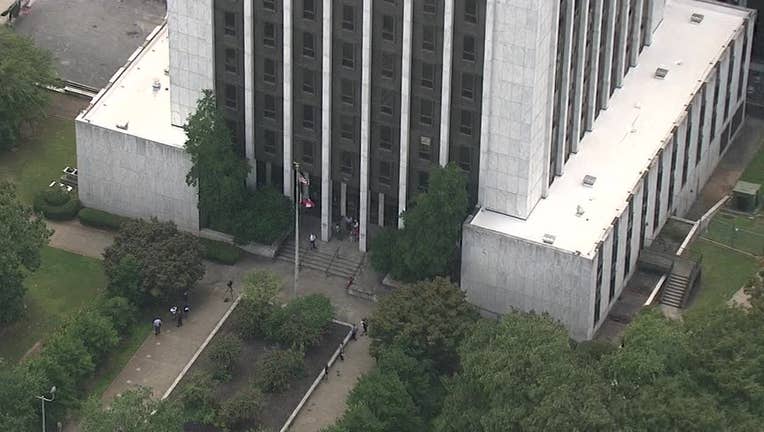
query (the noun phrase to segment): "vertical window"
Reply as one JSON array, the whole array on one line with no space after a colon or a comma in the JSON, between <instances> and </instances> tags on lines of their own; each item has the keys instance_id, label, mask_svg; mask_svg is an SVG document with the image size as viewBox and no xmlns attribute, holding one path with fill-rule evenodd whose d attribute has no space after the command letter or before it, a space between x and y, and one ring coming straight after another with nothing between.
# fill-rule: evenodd
<instances>
[{"instance_id":1,"label":"vertical window","mask_svg":"<svg viewBox=\"0 0 764 432\"><path fill-rule=\"evenodd\" d=\"M264 65L263 80L268 83L275 84L275 63L273 59L266 58L264 61Z\"/></svg>"},{"instance_id":2,"label":"vertical window","mask_svg":"<svg viewBox=\"0 0 764 432\"><path fill-rule=\"evenodd\" d=\"M611 303L615 295L616 276L617 270L618 245L619 241L618 230L619 232L619 220L620 219L616 218L613 225L613 238L612 249L611 264L610 268L611 270L608 302Z\"/></svg>"},{"instance_id":3,"label":"vertical window","mask_svg":"<svg viewBox=\"0 0 764 432\"><path fill-rule=\"evenodd\" d=\"M352 175L353 171L353 154L347 151L342 151L341 156L340 170L344 174L348 175Z\"/></svg>"},{"instance_id":4,"label":"vertical window","mask_svg":"<svg viewBox=\"0 0 764 432\"><path fill-rule=\"evenodd\" d=\"M394 75L394 59L392 54L383 52L381 56L382 69L381 73L384 78L392 79Z\"/></svg>"},{"instance_id":5,"label":"vertical window","mask_svg":"<svg viewBox=\"0 0 764 432\"><path fill-rule=\"evenodd\" d=\"M352 81L345 79L341 80L341 98L342 102L350 105L354 105L355 96L354 85Z\"/></svg>"},{"instance_id":6,"label":"vertical window","mask_svg":"<svg viewBox=\"0 0 764 432\"><path fill-rule=\"evenodd\" d=\"M312 20L315 18L315 5L314 0L303 0L303 18L307 19Z\"/></svg>"},{"instance_id":7,"label":"vertical window","mask_svg":"<svg viewBox=\"0 0 764 432\"><path fill-rule=\"evenodd\" d=\"M342 48L342 65L347 68L352 69L354 68L354 47L352 43L343 43Z\"/></svg>"},{"instance_id":8,"label":"vertical window","mask_svg":"<svg viewBox=\"0 0 764 432\"><path fill-rule=\"evenodd\" d=\"M660 198L662 189L663 173L663 152L659 156L657 175L656 181L655 198L654 204L653 225L653 233L657 233L659 223L659 219L661 208L661 202Z\"/></svg>"},{"instance_id":9,"label":"vertical window","mask_svg":"<svg viewBox=\"0 0 764 432\"><path fill-rule=\"evenodd\" d=\"M379 128L379 138L380 136L379 145L380 148L386 150L392 150L392 127L385 125L380 125Z\"/></svg>"},{"instance_id":10,"label":"vertical window","mask_svg":"<svg viewBox=\"0 0 764 432\"><path fill-rule=\"evenodd\" d=\"M394 97L393 93L388 91L384 91L381 96L380 111L381 113L389 116L393 115L393 109Z\"/></svg>"},{"instance_id":11,"label":"vertical window","mask_svg":"<svg viewBox=\"0 0 764 432\"><path fill-rule=\"evenodd\" d=\"M270 22L264 22L263 45L270 47L275 47L275 27L274 23Z\"/></svg>"},{"instance_id":12,"label":"vertical window","mask_svg":"<svg viewBox=\"0 0 764 432\"><path fill-rule=\"evenodd\" d=\"M628 277L631 267L631 244L633 229L633 219L634 213L633 204L633 200L630 196L627 210L628 214L627 222L626 243L625 248L624 271L624 280Z\"/></svg>"},{"instance_id":13,"label":"vertical window","mask_svg":"<svg viewBox=\"0 0 764 432\"><path fill-rule=\"evenodd\" d=\"M303 163L313 165L314 159L313 142L308 140L302 140L302 159Z\"/></svg>"},{"instance_id":14,"label":"vertical window","mask_svg":"<svg viewBox=\"0 0 764 432\"><path fill-rule=\"evenodd\" d=\"M224 12L224 34L230 36L235 36L237 32L236 31L236 15L232 12Z\"/></svg>"},{"instance_id":15,"label":"vertical window","mask_svg":"<svg viewBox=\"0 0 764 432\"><path fill-rule=\"evenodd\" d=\"M351 140L352 141L354 137L354 129L353 118L346 116L340 116L340 132L343 139Z\"/></svg>"},{"instance_id":16,"label":"vertical window","mask_svg":"<svg viewBox=\"0 0 764 432\"><path fill-rule=\"evenodd\" d=\"M435 14L437 10L436 7L436 0L424 0L423 7L423 11L428 14Z\"/></svg>"},{"instance_id":17,"label":"vertical window","mask_svg":"<svg viewBox=\"0 0 764 432\"><path fill-rule=\"evenodd\" d=\"M460 133L471 136L473 131L473 115L471 111L465 110L461 110Z\"/></svg>"},{"instance_id":18,"label":"vertical window","mask_svg":"<svg viewBox=\"0 0 764 432\"><path fill-rule=\"evenodd\" d=\"M423 26L422 31L422 48L427 51L434 52L434 42L435 38L434 33L434 28L431 26Z\"/></svg>"},{"instance_id":19,"label":"vertical window","mask_svg":"<svg viewBox=\"0 0 764 432\"><path fill-rule=\"evenodd\" d=\"M707 84L703 83L700 93L700 99L701 103L700 110L699 123L698 128L696 150L696 158L695 163L697 167L701 159L702 153L702 146L704 139L703 135L704 131L706 111L706 85Z\"/></svg>"},{"instance_id":20,"label":"vertical window","mask_svg":"<svg viewBox=\"0 0 764 432\"><path fill-rule=\"evenodd\" d=\"M303 32L303 55L309 57L313 58L315 55L315 46L314 35L309 32Z\"/></svg>"},{"instance_id":21,"label":"vertical window","mask_svg":"<svg viewBox=\"0 0 764 432\"><path fill-rule=\"evenodd\" d=\"M469 35L465 35L463 39L463 54L462 56L464 60L475 61L475 40L473 36Z\"/></svg>"},{"instance_id":22,"label":"vertical window","mask_svg":"<svg viewBox=\"0 0 764 432\"><path fill-rule=\"evenodd\" d=\"M388 161L380 161L379 168L379 183L386 186L390 186L392 177L392 164Z\"/></svg>"},{"instance_id":23,"label":"vertical window","mask_svg":"<svg viewBox=\"0 0 764 432\"><path fill-rule=\"evenodd\" d=\"M459 146L457 163L460 168L468 172L471 170L471 148L467 146Z\"/></svg>"},{"instance_id":24,"label":"vertical window","mask_svg":"<svg viewBox=\"0 0 764 432\"><path fill-rule=\"evenodd\" d=\"M421 85L426 88L433 89L434 87L434 77L435 79L434 65L427 63L422 63L422 68Z\"/></svg>"},{"instance_id":25,"label":"vertical window","mask_svg":"<svg viewBox=\"0 0 764 432\"><path fill-rule=\"evenodd\" d=\"M342 28L346 30L352 31L355 29L354 16L354 10L353 6L345 4L342 8Z\"/></svg>"},{"instance_id":26,"label":"vertical window","mask_svg":"<svg viewBox=\"0 0 764 432\"><path fill-rule=\"evenodd\" d=\"M684 150L683 160L682 179L682 187L684 187L686 183L688 175L689 157L690 147L691 143L692 123L692 106L689 106L687 111L686 118L686 125L687 123L686 132Z\"/></svg>"},{"instance_id":27,"label":"vertical window","mask_svg":"<svg viewBox=\"0 0 764 432\"><path fill-rule=\"evenodd\" d=\"M265 129L264 132L264 149L267 154L273 155L276 151L275 131Z\"/></svg>"},{"instance_id":28,"label":"vertical window","mask_svg":"<svg viewBox=\"0 0 764 432\"><path fill-rule=\"evenodd\" d=\"M421 171L419 172L418 173L418 190L421 192L426 192L428 188L429 182L429 173L425 171Z\"/></svg>"},{"instance_id":29,"label":"vertical window","mask_svg":"<svg viewBox=\"0 0 764 432\"><path fill-rule=\"evenodd\" d=\"M314 110L312 106L305 104L303 107L303 118L302 123L304 128L312 130L314 127Z\"/></svg>"},{"instance_id":30,"label":"vertical window","mask_svg":"<svg viewBox=\"0 0 764 432\"><path fill-rule=\"evenodd\" d=\"M395 24L394 17L390 15L384 15L382 23L382 38L389 41L394 41L395 37Z\"/></svg>"},{"instance_id":31,"label":"vertical window","mask_svg":"<svg viewBox=\"0 0 764 432\"><path fill-rule=\"evenodd\" d=\"M597 272L597 277L595 287L594 312L594 327L599 322L600 314L601 293L603 266L603 254L602 245L601 242L598 249Z\"/></svg>"},{"instance_id":32,"label":"vertical window","mask_svg":"<svg viewBox=\"0 0 764 432\"><path fill-rule=\"evenodd\" d=\"M467 73L463 73L461 83L462 93L462 97L468 100L473 100L474 98L475 77L471 74Z\"/></svg>"},{"instance_id":33,"label":"vertical window","mask_svg":"<svg viewBox=\"0 0 764 432\"><path fill-rule=\"evenodd\" d=\"M639 248L640 250L644 248L644 243L646 235L647 226L647 213L649 197L649 171L645 173L642 182L642 204L641 215L642 227L643 227L640 231L640 239Z\"/></svg>"},{"instance_id":34,"label":"vertical window","mask_svg":"<svg viewBox=\"0 0 764 432\"><path fill-rule=\"evenodd\" d=\"M303 74L302 72L303 80L303 91L309 94L314 94L315 90L315 73L311 70L307 69L303 69Z\"/></svg>"},{"instance_id":35,"label":"vertical window","mask_svg":"<svg viewBox=\"0 0 764 432\"><path fill-rule=\"evenodd\" d=\"M275 119L276 105L274 96L270 94L264 94L264 105L263 114L265 118L271 119Z\"/></svg>"},{"instance_id":36,"label":"vertical window","mask_svg":"<svg viewBox=\"0 0 764 432\"><path fill-rule=\"evenodd\" d=\"M238 69L238 64L237 53L235 48L225 48L224 61L224 67L226 72L237 73Z\"/></svg>"},{"instance_id":37,"label":"vertical window","mask_svg":"<svg viewBox=\"0 0 764 432\"><path fill-rule=\"evenodd\" d=\"M464 19L466 22L473 23L477 23L477 4L476 0L465 0L465 4Z\"/></svg>"},{"instance_id":38,"label":"vertical window","mask_svg":"<svg viewBox=\"0 0 764 432\"><path fill-rule=\"evenodd\" d=\"M232 109L237 109L237 91L236 86L229 84L225 84L225 106Z\"/></svg>"},{"instance_id":39,"label":"vertical window","mask_svg":"<svg viewBox=\"0 0 764 432\"><path fill-rule=\"evenodd\" d=\"M431 138L426 136L421 136L419 142L419 149L418 147L419 158L425 160L431 160L432 152Z\"/></svg>"},{"instance_id":40,"label":"vertical window","mask_svg":"<svg viewBox=\"0 0 764 432\"><path fill-rule=\"evenodd\" d=\"M425 99L420 99L420 123L424 125L431 126L433 121L433 102L429 100Z\"/></svg>"},{"instance_id":41,"label":"vertical window","mask_svg":"<svg viewBox=\"0 0 764 432\"><path fill-rule=\"evenodd\" d=\"M263 0L263 8L270 11L275 11L275 0Z\"/></svg>"}]
</instances>

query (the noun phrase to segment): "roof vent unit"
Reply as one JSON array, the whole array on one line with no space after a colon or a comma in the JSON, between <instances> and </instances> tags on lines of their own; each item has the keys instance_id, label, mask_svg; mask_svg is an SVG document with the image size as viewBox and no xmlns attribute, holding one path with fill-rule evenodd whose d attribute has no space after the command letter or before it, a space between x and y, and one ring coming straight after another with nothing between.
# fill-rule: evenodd
<instances>
[{"instance_id":1,"label":"roof vent unit","mask_svg":"<svg viewBox=\"0 0 764 432\"><path fill-rule=\"evenodd\" d=\"M161 83L159 79L155 79L153 82L152 87L154 91L157 91L161 89Z\"/></svg>"},{"instance_id":2,"label":"roof vent unit","mask_svg":"<svg viewBox=\"0 0 764 432\"><path fill-rule=\"evenodd\" d=\"M595 176L589 175L585 175L583 179L583 184L584 186L593 187L597 179Z\"/></svg>"},{"instance_id":3,"label":"roof vent unit","mask_svg":"<svg viewBox=\"0 0 764 432\"><path fill-rule=\"evenodd\" d=\"M694 13L691 16L691 22L695 24L698 24L702 22L704 18L704 14Z\"/></svg>"},{"instance_id":4,"label":"roof vent unit","mask_svg":"<svg viewBox=\"0 0 764 432\"><path fill-rule=\"evenodd\" d=\"M576 212L576 216L578 217L582 216L585 212L584 208L580 205L577 205Z\"/></svg>"},{"instance_id":5,"label":"roof vent unit","mask_svg":"<svg viewBox=\"0 0 764 432\"><path fill-rule=\"evenodd\" d=\"M554 235L548 234L544 234L542 238L543 243L548 244L554 244L556 238Z\"/></svg>"},{"instance_id":6,"label":"roof vent unit","mask_svg":"<svg viewBox=\"0 0 764 432\"><path fill-rule=\"evenodd\" d=\"M660 79L664 79L667 75L669 71L667 68L659 67L658 67L655 72L655 78Z\"/></svg>"},{"instance_id":7,"label":"roof vent unit","mask_svg":"<svg viewBox=\"0 0 764 432\"><path fill-rule=\"evenodd\" d=\"M124 130L128 130L129 124L129 122L125 122L124 124L116 124L116 127L119 129Z\"/></svg>"}]
</instances>

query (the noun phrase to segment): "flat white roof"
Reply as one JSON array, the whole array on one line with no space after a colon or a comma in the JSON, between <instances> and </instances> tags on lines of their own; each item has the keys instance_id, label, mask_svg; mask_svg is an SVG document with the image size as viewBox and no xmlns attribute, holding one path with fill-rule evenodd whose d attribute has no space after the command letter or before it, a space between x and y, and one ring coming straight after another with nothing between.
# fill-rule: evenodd
<instances>
[{"instance_id":1,"label":"flat white roof","mask_svg":"<svg viewBox=\"0 0 764 432\"><path fill-rule=\"evenodd\" d=\"M169 37L167 25L162 25L147 37L147 43L132 54L126 66L117 71L106 88L95 98L93 104L81 115L80 119L95 125L175 147L184 147L186 139L184 129L171 125L170 87L169 76L165 72L169 67ZM157 90L154 85L157 80L160 83ZM123 126L127 124L127 129L118 128L117 125Z\"/></svg>"},{"instance_id":2,"label":"flat white roof","mask_svg":"<svg viewBox=\"0 0 764 432\"><path fill-rule=\"evenodd\" d=\"M570 156L562 176L556 178L549 190L548 197L540 200L526 220L481 209L470 224L540 244L545 233L556 236L553 247L592 257L615 217L621 215L629 197L674 127L674 123L682 118L688 104L719 58L747 15L746 11L694 0L675 0L667 2L663 21L654 34L652 44L644 49L639 58L639 65L628 72L621 88L616 90L610 100L608 109L601 111L593 126L580 143L578 153ZM664 80L653 78L657 67L669 68L669 73ZM696 12L705 16L701 24L691 24L690 15ZM594 187L583 186L584 175L597 177ZM578 206L582 207L584 215L576 216Z\"/></svg>"}]
</instances>

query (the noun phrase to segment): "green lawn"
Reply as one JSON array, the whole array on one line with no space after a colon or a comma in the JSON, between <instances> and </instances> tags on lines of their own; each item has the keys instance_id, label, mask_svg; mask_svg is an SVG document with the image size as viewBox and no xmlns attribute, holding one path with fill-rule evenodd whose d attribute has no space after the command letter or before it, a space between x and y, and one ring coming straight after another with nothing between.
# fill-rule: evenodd
<instances>
[{"instance_id":1,"label":"green lawn","mask_svg":"<svg viewBox=\"0 0 764 432\"><path fill-rule=\"evenodd\" d=\"M37 130L33 137L20 143L17 152L0 152L0 179L10 180L16 183L20 197L26 204L31 204L35 193L48 187L51 180L57 179L62 175L61 170L66 166L76 166L76 149L74 120L50 116L37 124Z\"/></svg>"},{"instance_id":2,"label":"green lawn","mask_svg":"<svg viewBox=\"0 0 764 432\"><path fill-rule=\"evenodd\" d=\"M95 396L100 397L110 384L122 370L150 333L152 329L150 324L151 320L146 313L145 316L133 323L129 329L124 339L120 342L115 351L110 354L96 372L96 374L90 382L86 385L88 394Z\"/></svg>"},{"instance_id":3,"label":"green lawn","mask_svg":"<svg viewBox=\"0 0 764 432\"><path fill-rule=\"evenodd\" d=\"M739 290L758 268L758 261L753 258L714 244L701 238L694 242L690 248L691 254L697 257L702 257L702 270L700 286L690 306L691 313L702 313L710 308L725 304L735 292Z\"/></svg>"},{"instance_id":4,"label":"green lawn","mask_svg":"<svg viewBox=\"0 0 764 432\"><path fill-rule=\"evenodd\" d=\"M754 183L764 184L764 146L762 146L741 176L741 180L742 180Z\"/></svg>"},{"instance_id":5,"label":"green lawn","mask_svg":"<svg viewBox=\"0 0 764 432\"><path fill-rule=\"evenodd\" d=\"M18 361L37 341L42 340L58 327L69 314L90 303L98 296L100 291L105 287L106 281L101 261L46 246L42 251L42 263L40 268L26 278L25 283L28 290L26 297L27 313L22 319L0 330L0 356L12 362Z\"/></svg>"}]
</instances>

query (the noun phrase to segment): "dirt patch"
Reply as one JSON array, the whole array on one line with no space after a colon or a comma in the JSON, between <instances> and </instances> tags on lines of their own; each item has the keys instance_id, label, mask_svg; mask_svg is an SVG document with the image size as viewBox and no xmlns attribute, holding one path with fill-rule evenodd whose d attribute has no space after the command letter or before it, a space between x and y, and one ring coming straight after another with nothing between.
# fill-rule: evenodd
<instances>
[{"instance_id":1,"label":"dirt patch","mask_svg":"<svg viewBox=\"0 0 764 432\"><path fill-rule=\"evenodd\" d=\"M260 424L268 430L279 430L337 349L349 330L346 326L332 323L327 330L319 344L306 352L304 360L305 368L304 376L293 381L289 389L281 393L271 394L265 393L265 404L261 421L247 426L251 427ZM218 402L223 402L234 396L239 390L249 387L256 373L256 364L259 358L269 351L280 347L260 340L255 339L244 341L231 381L220 384L214 389L210 389ZM205 350L173 394L177 395L189 377L196 373L211 370L212 366ZM213 426L191 423L185 425L185 432L221 432L222 430ZM231 319L226 322L210 344L214 344L216 340L226 335L234 333L233 324L236 320Z\"/></svg>"}]
</instances>

